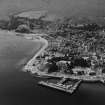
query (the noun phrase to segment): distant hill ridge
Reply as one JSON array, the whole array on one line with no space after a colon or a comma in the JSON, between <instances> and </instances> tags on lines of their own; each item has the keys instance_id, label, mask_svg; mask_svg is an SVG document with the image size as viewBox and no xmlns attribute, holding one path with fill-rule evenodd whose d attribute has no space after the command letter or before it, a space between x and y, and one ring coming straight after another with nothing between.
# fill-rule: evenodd
<instances>
[{"instance_id":1,"label":"distant hill ridge","mask_svg":"<svg viewBox=\"0 0 105 105\"><path fill-rule=\"evenodd\" d=\"M44 10L40 11L36 11L32 10L33 11L27 11L19 13L14 15L16 17L25 17L31 19L38 19L42 17L42 20L49 21L53 21L59 18L61 18L61 17L54 13L49 13L48 11Z\"/></svg>"},{"instance_id":2,"label":"distant hill ridge","mask_svg":"<svg viewBox=\"0 0 105 105\"><path fill-rule=\"evenodd\" d=\"M14 15L16 17L26 17L30 19L40 19L38 18L43 17L42 20L49 21L53 21L59 19L61 19L66 16L59 16L58 14L54 13L49 13L49 11L45 10L38 11L32 10L26 10L28 11L21 12ZM85 24L92 23L96 23L101 25L105 25L105 18L103 17L89 16L81 16L75 15L77 16L72 16L68 17L70 18L72 23L77 24L84 24L87 23Z\"/></svg>"},{"instance_id":3,"label":"distant hill ridge","mask_svg":"<svg viewBox=\"0 0 105 105\"><path fill-rule=\"evenodd\" d=\"M37 19L41 17L42 16L46 16L47 15L47 11L26 11L15 15L15 17L25 17L31 19Z\"/></svg>"}]
</instances>

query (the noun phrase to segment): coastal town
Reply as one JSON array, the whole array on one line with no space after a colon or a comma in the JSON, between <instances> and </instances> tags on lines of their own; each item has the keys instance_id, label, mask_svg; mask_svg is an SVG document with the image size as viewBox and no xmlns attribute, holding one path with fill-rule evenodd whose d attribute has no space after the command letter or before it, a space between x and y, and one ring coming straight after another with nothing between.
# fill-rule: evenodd
<instances>
[{"instance_id":1,"label":"coastal town","mask_svg":"<svg viewBox=\"0 0 105 105\"><path fill-rule=\"evenodd\" d=\"M0 105L105 105L105 42L105 0L0 0Z\"/></svg>"},{"instance_id":2,"label":"coastal town","mask_svg":"<svg viewBox=\"0 0 105 105\"><path fill-rule=\"evenodd\" d=\"M29 35L30 38L31 36L34 41L36 38L36 36L39 37L39 38L44 44L41 50L25 65L24 70L25 71L29 71L34 76L42 78L47 78L47 80L45 81L40 81L38 84L58 89L66 92L73 93L77 88L82 81L95 82L99 81L103 83L105 82L105 75L104 70L105 72L104 63L105 59L104 50L104 45L103 47L104 41L101 43L104 38L104 31L100 29L97 32L97 27L99 27L95 24L90 24L89 27L91 27L90 30L84 29L78 29L80 30L77 29L83 27L87 28L86 27L85 25L81 26L73 26L67 23L63 23L59 25L61 26L57 26L56 30L46 33L37 34ZM97 44L99 44L99 40L100 38L101 47ZM96 38L98 37L99 39ZM96 47L95 45L96 43Z\"/></svg>"},{"instance_id":3,"label":"coastal town","mask_svg":"<svg viewBox=\"0 0 105 105\"><path fill-rule=\"evenodd\" d=\"M100 82L105 83L105 31L105 27L97 24L93 22L94 23L77 23L79 24L72 23L72 19L71 18L67 18L59 19L54 21L43 19L43 16L40 16L37 11L38 17L37 15L38 19L33 19L33 17L27 18L29 15L28 16L25 14L26 17L23 17L23 14L17 15L13 17L14 16L11 16L7 26L7 22L1 22L1 23L0 27L3 29L11 31L11 30L15 32L17 36L21 36L29 40L36 41L43 43L43 45L33 58L28 61L24 66L23 71L28 72L29 72L35 77L37 77L42 78L42 81L39 81L38 85L41 85L57 89L58 90L65 91L63 92L73 93L82 82Z\"/></svg>"},{"instance_id":4,"label":"coastal town","mask_svg":"<svg viewBox=\"0 0 105 105\"><path fill-rule=\"evenodd\" d=\"M48 80L46 81L40 81L39 84L42 85L58 89L66 92L73 93L82 81L94 82L99 81L103 83L105 82L105 76L103 68L100 66L96 68L94 64L94 60L95 62L96 63L100 63L101 59L103 60L103 58L98 59L100 60L99 62L96 55L96 53L91 53L88 55L89 52L88 51L86 46L84 50L85 52L85 54L81 56L71 56L68 51L68 53L66 53L61 50L69 50L69 48L65 48L65 42L69 41L68 40L64 38L60 37L56 38L46 35L45 35L40 37L43 39L44 37L45 44L43 50L39 51L27 64L24 69L27 71L31 72L34 76L42 78L48 78ZM90 61L90 57L92 57L91 59ZM47 40L48 42L48 43L46 42ZM49 79L50 78L52 79Z\"/></svg>"}]
</instances>

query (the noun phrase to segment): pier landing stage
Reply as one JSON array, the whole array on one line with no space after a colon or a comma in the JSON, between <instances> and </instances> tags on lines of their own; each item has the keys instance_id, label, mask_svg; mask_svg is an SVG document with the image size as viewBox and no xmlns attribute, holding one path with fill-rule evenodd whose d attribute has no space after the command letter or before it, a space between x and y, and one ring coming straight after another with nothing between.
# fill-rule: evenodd
<instances>
[{"instance_id":1,"label":"pier landing stage","mask_svg":"<svg viewBox=\"0 0 105 105\"><path fill-rule=\"evenodd\" d=\"M49 87L59 90L69 93L71 93L72 94L77 88L81 82L81 80L77 80L63 79L59 80L61 81L57 81L57 83L54 83L54 81L49 81L51 80L45 81L40 81L38 84L40 85ZM55 81L56 81L56 80L55 79Z\"/></svg>"}]
</instances>

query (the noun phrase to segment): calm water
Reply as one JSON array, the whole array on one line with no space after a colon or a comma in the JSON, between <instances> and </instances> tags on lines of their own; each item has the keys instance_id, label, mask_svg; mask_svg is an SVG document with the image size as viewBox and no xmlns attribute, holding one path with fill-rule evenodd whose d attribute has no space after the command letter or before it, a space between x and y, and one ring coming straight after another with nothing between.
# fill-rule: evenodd
<instances>
[{"instance_id":1,"label":"calm water","mask_svg":"<svg viewBox=\"0 0 105 105\"><path fill-rule=\"evenodd\" d=\"M37 43L23 39L20 38L15 36L11 36L1 35L0 38L0 105L105 105L105 86L99 83L95 84L97 83L92 84L90 83L83 83L76 92L72 95L68 94L52 89L44 87L38 86L37 83L40 79L32 77L29 73L25 73L21 71L21 67L22 68L24 63L28 61L40 47L42 45L39 43Z\"/></svg>"}]
</instances>

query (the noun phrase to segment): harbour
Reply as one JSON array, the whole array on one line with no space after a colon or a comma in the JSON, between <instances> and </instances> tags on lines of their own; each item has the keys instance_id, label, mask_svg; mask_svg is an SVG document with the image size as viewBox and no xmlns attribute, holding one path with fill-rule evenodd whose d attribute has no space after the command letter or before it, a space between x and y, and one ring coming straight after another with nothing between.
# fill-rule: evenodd
<instances>
[{"instance_id":1,"label":"harbour","mask_svg":"<svg viewBox=\"0 0 105 105\"><path fill-rule=\"evenodd\" d=\"M71 80L73 81L69 80L66 79L62 81L61 79L59 82L55 83L48 81L44 82L46 81L41 81L37 84L44 86L49 87L62 91L72 94L77 88L79 85L81 81L82 80L76 81L75 81ZM68 83L68 84L65 83L69 82ZM71 82L71 83L70 84L70 82Z\"/></svg>"}]
</instances>

